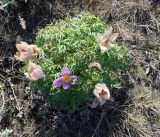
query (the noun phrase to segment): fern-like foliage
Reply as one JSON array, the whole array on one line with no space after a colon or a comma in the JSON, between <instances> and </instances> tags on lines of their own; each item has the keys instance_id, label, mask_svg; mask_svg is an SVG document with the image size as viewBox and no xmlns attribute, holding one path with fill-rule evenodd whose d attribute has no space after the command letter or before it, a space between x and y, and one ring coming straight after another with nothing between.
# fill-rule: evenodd
<instances>
[{"instance_id":1,"label":"fern-like foliage","mask_svg":"<svg viewBox=\"0 0 160 137\"><path fill-rule=\"evenodd\" d=\"M97 35L104 33L108 27L105 23L95 16L88 13L83 13L73 18L66 18L65 20L53 23L40 30L37 34L36 40L36 44L42 49L42 55L35 62L42 66L46 76L41 80L35 82L31 82L31 88L35 91L41 91L48 102L59 107L73 111L77 109L80 104L87 101L92 95L92 91L95 84L101 82L106 83L110 90L111 88L120 86L119 78L121 73L127 71L130 60L128 49L124 46L115 43L113 48L107 52L102 54L100 49L96 41ZM78 81L67 90L62 89L61 87L57 88L53 88L52 84L55 79L59 77L62 67L67 67L71 69L72 73L78 77ZM87 67L93 61L99 62L102 66L102 70L98 70Z\"/></svg>"}]
</instances>

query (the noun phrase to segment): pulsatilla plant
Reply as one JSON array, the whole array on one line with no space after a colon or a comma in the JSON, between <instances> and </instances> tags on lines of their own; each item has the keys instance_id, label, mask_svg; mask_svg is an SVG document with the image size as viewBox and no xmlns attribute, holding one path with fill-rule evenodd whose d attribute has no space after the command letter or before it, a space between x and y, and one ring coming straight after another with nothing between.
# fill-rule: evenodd
<instances>
[{"instance_id":1,"label":"pulsatilla plant","mask_svg":"<svg viewBox=\"0 0 160 137\"><path fill-rule=\"evenodd\" d=\"M36 40L36 44L41 50L41 57L35 60L35 64L40 64L44 72L45 76L37 81L31 81L31 87L33 91L41 91L44 97L50 104L72 111L77 110L80 105L85 102L89 99L97 92L94 91L96 83L105 83L105 88L99 88L98 86L98 91L96 95L103 93L103 102L99 95L100 104L104 104L104 100L108 99L110 97L109 90L121 86L119 78L121 73L127 71L130 60L128 49L124 46L115 42L118 35L117 33L112 33L112 28L108 27L105 23L98 18L88 13L83 13L73 18L67 18L61 21L47 25L44 29L39 30L37 34ZM99 91L102 89L104 91Z\"/></svg>"}]
</instances>

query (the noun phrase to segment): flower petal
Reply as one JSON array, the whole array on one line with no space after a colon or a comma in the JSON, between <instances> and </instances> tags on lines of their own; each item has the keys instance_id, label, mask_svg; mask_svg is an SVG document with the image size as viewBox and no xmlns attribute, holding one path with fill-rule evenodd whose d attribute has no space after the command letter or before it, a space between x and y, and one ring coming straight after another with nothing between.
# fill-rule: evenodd
<instances>
[{"instance_id":1,"label":"flower petal","mask_svg":"<svg viewBox=\"0 0 160 137\"><path fill-rule=\"evenodd\" d=\"M37 80L42 78L44 75L42 70L40 69L37 69L33 70L33 71L30 75L30 76L33 80Z\"/></svg>"},{"instance_id":2,"label":"flower petal","mask_svg":"<svg viewBox=\"0 0 160 137\"><path fill-rule=\"evenodd\" d=\"M102 53L106 52L108 49L106 46L99 45Z\"/></svg>"},{"instance_id":3,"label":"flower petal","mask_svg":"<svg viewBox=\"0 0 160 137\"><path fill-rule=\"evenodd\" d=\"M113 43L108 43L107 48L107 50L109 50L113 47L112 44Z\"/></svg>"},{"instance_id":4,"label":"flower petal","mask_svg":"<svg viewBox=\"0 0 160 137\"><path fill-rule=\"evenodd\" d=\"M99 93L99 89L95 89L94 88L93 93L97 98L100 98Z\"/></svg>"},{"instance_id":5,"label":"flower petal","mask_svg":"<svg viewBox=\"0 0 160 137\"><path fill-rule=\"evenodd\" d=\"M16 52L16 55L13 56L18 60L22 61L26 61L28 59L26 55L22 54L23 53Z\"/></svg>"},{"instance_id":6,"label":"flower petal","mask_svg":"<svg viewBox=\"0 0 160 137\"><path fill-rule=\"evenodd\" d=\"M62 85L62 77L59 78L55 80L54 81L52 85L54 87L58 87Z\"/></svg>"},{"instance_id":7,"label":"flower petal","mask_svg":"<svg viewBox=\"0 0 160 137\"><path fill-rule=\"evenodd\" d=\"M34 54L34 51L32 47L31 46L28 50L27 55L30 59Z\"/></svg>"},{"instance_id":8,"label":"flower petal","mask_svg":"<svg viewBox=\"0 0 160 137\"><path fill-rule=\"evenodd\" d=\"M113 33L115 34L111 35L110 40L111 42L115 41L119 34L117 33Z\"/></svg>"},{"instance_id":9,"label":"flower petal","mask_svg":"<svg viewBox=\"0 0 160 137\"><path fill-rule=\"evenodd\" d=\"M33 72L33 70L37 69L41 69L39 70L43 71L41 66L38 65L30 61L28 67L28 72L29 74Z\"/></svg>"},{"instance_id":10,"label":"flower petal","mask_svg":"<svg viewBox=\"0 0 160 137\"><path fill-rule=\"evenodd\" d=\"M96 39L96 41L99 45L101 42L102 36L100 35L98 35Z\"/></svg>"},{"instance_id":11,"label":"flower petal","mask_svg":"<svg viewBox=\"0 0 160 137\"><path fill-rule=\"evenodd\" d=\"M62 85L64 89L68 89L70 87L70 83L62 83Z\"/></svg>"},{"instance_id":12,"label":"flower petal","mask_svg":"<svg viewBox=\"0 0 160 137\"><path fill-rule=\"evenodd\" d=\"M27 51L29 46L29 44L25 42L21 41L21 42L16 44L16 47L18 51L24 50Z\"/></svg>"},{"instance_id":13,"label":"flower petal","mask_svg":"<svg viewBox=\"0 0 160 137\"><path fill-rule=\"evenodd\" d=\"M103 100L107 100L110 99L110 92L107 86L103 83L99 83L95 85L95 89L93 91L94 95L98 98L102 105L105 101Z\"/></svg>"},{"instance_id":14,"label":"flower petal","mask_svg":"<svg viewBox=\"0 0 160 137\"><path fill-rule=\"evenodd\" d=\"M27 51L22 51L22 50L18 52L16 52L16 57L15 55L16 59L17 59L21 61L25 61L30 59L31 58L32 58L34 52L32 48L28 48Z\"/></svg>"},{"instance_id":15,"label":"flower petal","mask_svg":"<svg viewBox=\"0 0 160 137\"><path fill-rule=\"evenodd\" d=\"M66 67L64 67L61 72L61 76L70 75L71 73L70 69Z\"/></svg>"},{"instance_id":16,"label":"flower petal","mask_svg":"<svg viewBox=\"0 0 160 137\"><path fill-rule=\"evenodd\" d=\"M78 79L77 76L71 76L71 84L75 84L75 83L77 80Z\"/></svg>"},{"instance_id":17,"label":"flower petal","mask_svg":"<svg viewBox=\"0 0 160 137\"><path fill-rule=\"evenodd\" d=\"M107 32L105 32L103 36L108 39L109 39L110 36L113 30L113 29L114 28L110 27Z\"/></svg>"}]
</instances>

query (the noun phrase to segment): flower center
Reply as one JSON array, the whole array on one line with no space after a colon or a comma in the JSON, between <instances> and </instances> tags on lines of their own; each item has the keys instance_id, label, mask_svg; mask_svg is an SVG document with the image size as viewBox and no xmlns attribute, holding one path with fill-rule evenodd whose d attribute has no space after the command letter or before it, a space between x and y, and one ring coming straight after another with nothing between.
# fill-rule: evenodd
<instances>
[{"instance_id":1,"label":"flower center","mask_svg":"<svg viewBox=\"0 0 160 137\"><path fill-rule=\"evenodd\" d=\"M104 37L103 36L101 40L102 46L106 46L107 42L108 44L108 39Z\"/></svg>"},{"instance_id":2,"label":"flower center","mask_svg":"<svg viewBox=\"0 0 160 137\"><path fill-rule=\"evenodd\" d=\"M102 89L103 90L99 93L98 93L101 98L102 96L102 98L106 95L108 94Z\"/></svg>"},{"instance_id":3,"label":"flower center","mask_svg":"<svg viewBox=\"0 0 160 137\"><path fill-rule=\"evenodd\" d=\"M37 55L39 50L39 49L35 47L34 49L33 47L34 55Z\"/></svg>"},{"instance_id":4,"label":"flower center","mask_svg":"<svg viewBox=\"0 0 160 137\"><path fill-rule=\"evenodd\" d=\"M69 83L71 81L71 77L69 75L65 75L64 77L63 75L62 82L67 83Z\"/></svg>"}]
</instances>

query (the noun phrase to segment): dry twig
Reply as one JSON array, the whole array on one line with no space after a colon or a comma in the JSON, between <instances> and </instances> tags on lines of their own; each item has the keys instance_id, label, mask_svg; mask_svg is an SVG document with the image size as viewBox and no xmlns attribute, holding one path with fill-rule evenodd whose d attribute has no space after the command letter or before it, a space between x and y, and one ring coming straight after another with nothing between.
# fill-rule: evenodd
<instances>
[{"instance_id":1,"label":"dry twig","mask_svg":"<svg viewBox=\"0 0 160 137\"><path fill-rule=\"evenodd\" d=\"M101 113L101 116L98 124L94 131L94 132L92 136L93 137L94 137L98 129L99 128L104 117L105 112L104 111L104 107Z\"/></svg>"},{"instance_id":2,"label":"dry twig","mask_svg":"<svg viewBox=\"0 0 160 137\"><path fill-rule=\"evenodd\" d=\"M0 74L0 76L2 79L7 81L10 85L14 98L16 102L16 107L20 112L21 109L19 103L17 99L17 97L14 90L13 85L10 81L11 80L9 80L5 78L4 77L4 76Z\"/></svg>"}]
</instances>

